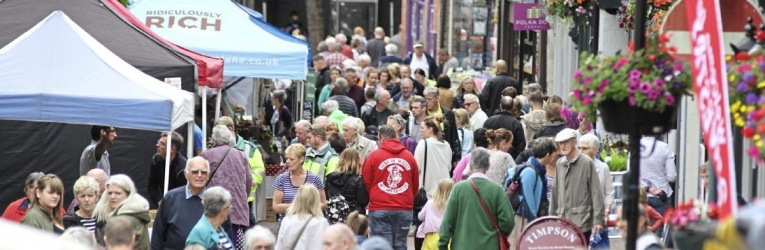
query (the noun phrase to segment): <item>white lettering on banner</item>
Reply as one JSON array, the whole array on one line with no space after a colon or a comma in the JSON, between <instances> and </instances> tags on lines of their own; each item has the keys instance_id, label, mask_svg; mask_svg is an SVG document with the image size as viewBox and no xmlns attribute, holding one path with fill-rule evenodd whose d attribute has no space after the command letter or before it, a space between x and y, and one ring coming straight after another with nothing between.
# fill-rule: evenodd
<instances>
[{"instance_id":1,"label":"white lettering on banner","mask_svg":"<svg viewBox=\"0 0 765 250\"><path fill-rule=\"evenodd\" d=\"M571 243L574 243L576 240L575 234L570 231L564 228L558 227L547 227L543 228L538 228L528 236L524 240L529 243L533 243L540 238L544 236L550 235L559 236L565 239Z\"/></svg>"},{"instance_id":2,"label":"white lettering on banner","mask_svg":"<svg viewBox=\"0 0 765 250\"><path fill-rule=\"evenodd\" d=\"M378 166L378 170L383 170L387 171L388 175L385 181L378 182L378 187L384 192L390 194L399 194L404 192L408 190L409 186L408 182L401 183L403 180L402 171L411 171L411 167L407 161L403 159L399 158L391 158L384 161Z\"/></svg>"},{"instance_id":3,"label":"white lettering on banner","mask_svg":"<svg viewBox=\"0 0 765 250\"><path fill-rule=\"evenodd\" d=\"M721 24L718 1L714 0L689 0L689 5L696 3L695 8L687 8L692 44L692 48L694 75L694 88L699 99L698 106L701 116L701 125L708 151L718 177L717 182L717 204L721 217L724 218L734 213L736 208L732 200L735 195L735 190L731 190L731 185L735 183L732 159L730 120L727 96L727 82L724 76L721 31ZM706 7L712 7L711 11ZM711 18L707 18L709 13Z\"/></svg>"},{"instance_id":4,"label":"white lettering on banner","mask_svg":"<svg viewBox=\"0 0 765 250\"><path fill-rule=\"evenodd\" d=\"M224 59L224 64L243 64L247 65L268 66L280 66L280 64L279 59L275 58L265 59L260 59L235 57L220 57Z\"/></svg>"}]
</instances>

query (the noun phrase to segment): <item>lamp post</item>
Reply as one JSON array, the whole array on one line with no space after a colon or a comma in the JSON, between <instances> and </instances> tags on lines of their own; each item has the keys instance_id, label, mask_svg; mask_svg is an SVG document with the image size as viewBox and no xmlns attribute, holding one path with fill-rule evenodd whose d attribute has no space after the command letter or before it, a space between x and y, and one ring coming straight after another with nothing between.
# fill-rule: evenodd
<instances>
[{"instance_id":1,"label":"lamp post","mask_svg":"<svg viewBox=\"0 0 765 250\"><path fill-rule=\"evenodd\" d=\"M638 208L639 202L638 202L640 170L640 140L642 136L640 132L640 125L638 124L629 135L630 169L627 178L626 185L623 186L623 192L625 195L624 207L622 217L627 219L627 229L626 250L635 250L638 236L638 216L639 218ZM636 0L635 5L634 31L633 38L634 50L639 50L645 48L646 38L646 30L647 0Z\"/></svg>"}]
</instances>

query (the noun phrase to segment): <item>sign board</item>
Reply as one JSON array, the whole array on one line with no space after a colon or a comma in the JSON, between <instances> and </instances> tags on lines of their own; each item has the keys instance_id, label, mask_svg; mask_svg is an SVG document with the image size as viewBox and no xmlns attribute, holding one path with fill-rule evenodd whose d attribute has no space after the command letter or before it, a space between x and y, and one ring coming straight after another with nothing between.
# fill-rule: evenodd
<instances>
[{"instance_id":1,"label":"sign board","mask_svg":"<svg viewBox=\"0 0 765 250\"><path fill-rule=\"evenodd\" d=\"M549 30L550 26L546 19L547 11L543 4L535 3L513 3L514 14L513 17L513 29L516 31L526 31Z\"/></svg>"},{"instance_id":2,"label":"sign board","mask_svg":"<svg viewBox=\"0 0 765 250\"><path fill-rule=\"evenodd\" d=\"M309 68L307 73L305 86L303 95L304 95L303 103L303 107L302 120L312 121L313 116L314 112L316 98L315 95L315 91L316 73L314 68Z\"/></svg>"},{"instance_id":3,"label":"sign board","mask_svg":"<svg viewBox=\"0 0 765 250\"><path fill-rule=\"evenodd\" d=\"M723 27L720 2L716 0L685 0L692 52L693 80L693 85L700 115L702 132L709 156L711 162L717 175L716 187L717 191L717 205L721 220L735 214L737 207L736 180L733 156L731 121L725 58L723 36ZM737 17L732 18L746 19L740 13L736 13ZM726 1L725 5L734 4Z\"/></svg>"},{"instance_id":4,"label":"sign board","mask_svg":"<svg viewBox=\"0 0 765 250\"><path fill-rule=\"evenodd\" d=\"M561 217L551 216L547 216L536 219L524 228L516 243L517 249L532 250L563 249L575 249L586 248L587 244L585 237L576 224L568 220Z\"/></svg>"},{"instance_id":5,"label":"sign board","mask_svg":"<svg viewBox=\"0 0 765 250\"><path fill-rule=\"evenodd\" d=\"M181 89L182 79L179 77L175 77L173 78L165 78L164 81L165 83L170 85L179 89Z\"/></svg>"}]
</instances>

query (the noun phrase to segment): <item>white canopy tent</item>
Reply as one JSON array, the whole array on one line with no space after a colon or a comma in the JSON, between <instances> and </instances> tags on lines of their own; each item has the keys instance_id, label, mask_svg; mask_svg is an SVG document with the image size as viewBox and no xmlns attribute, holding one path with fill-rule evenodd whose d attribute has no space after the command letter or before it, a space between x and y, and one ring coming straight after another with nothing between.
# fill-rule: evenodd
<instances>
[{"instance_id":1,"label":"white canopy tent","mask_svg":"<svg viewBox=\"0 0 765 250\"><path fill-rule=\"evenodd\" d=\"M157 80L133 67L110 51L81 28L61 11L55 11L28 31L0 50L0 99L0 119L13 120L89 124L158 131L170 131L187 123L192 127L194 105L193 94ZM166 161L165 179L169 177L169 165L170 161ZM170 140L168 140L166 160L170 158ZM164 182L166 192L168 181Z\"/></svg>"}]
</instances>

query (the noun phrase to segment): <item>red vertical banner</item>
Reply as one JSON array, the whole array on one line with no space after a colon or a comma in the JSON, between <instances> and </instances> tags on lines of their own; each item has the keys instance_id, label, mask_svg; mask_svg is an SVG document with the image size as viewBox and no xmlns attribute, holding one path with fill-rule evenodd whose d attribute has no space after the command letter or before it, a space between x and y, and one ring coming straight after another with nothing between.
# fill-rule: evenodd
<instances>
[{"instance_id":1,"label":"red vertical banner","mask_svg":"<svg viewBox=\"0 0 765 250\"><path fill-rule=\"evenodd\" d=\"M717 202L720 218L725 218L736 213L737 206L736 183L733 156L731 121L729 106L728 85L726 77L724 47L722 36L722 23L719 0L685 0L692 48L692 62L694 87L701 119L701 125L710 160L714 167L717 177Z\"/></svg>"}]
</instances>

